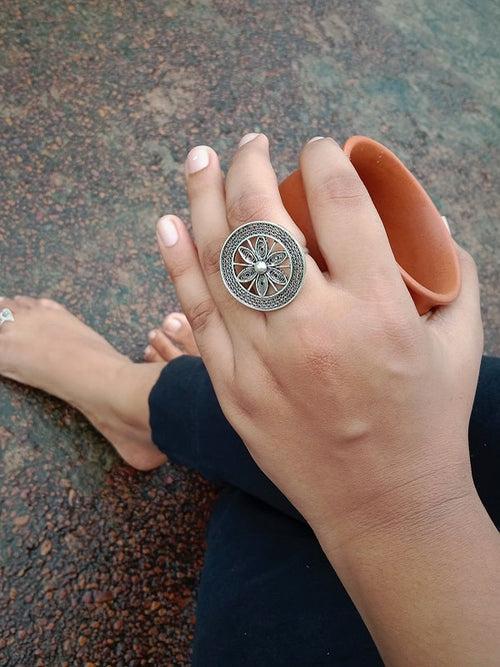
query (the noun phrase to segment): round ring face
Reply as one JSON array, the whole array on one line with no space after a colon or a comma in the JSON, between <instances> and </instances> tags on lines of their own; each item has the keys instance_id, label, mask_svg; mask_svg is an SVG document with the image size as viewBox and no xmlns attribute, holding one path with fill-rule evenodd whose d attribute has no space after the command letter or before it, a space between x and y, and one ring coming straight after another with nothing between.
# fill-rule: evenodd
<instances>
[{"instance_id":1,"label":"round ring face","mask_svg":"<svg viewBox=\"0 0 500 667\"><path fill-rule=\"evenodd\" d=\"M248 307L262 311L271 311L284 307L296 297L303 283L305 272L305 255L303 249L288 231L279 225L266 221L253 221L236 228L226 240L221 250L220 261L221 276L226 287L233 297Z\"/></svg>"}]
</instances>

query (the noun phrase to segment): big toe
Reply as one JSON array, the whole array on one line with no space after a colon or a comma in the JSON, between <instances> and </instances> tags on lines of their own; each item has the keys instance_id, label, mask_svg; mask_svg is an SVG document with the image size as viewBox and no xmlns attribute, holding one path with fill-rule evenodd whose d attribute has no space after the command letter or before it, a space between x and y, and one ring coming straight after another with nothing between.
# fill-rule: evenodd
<instances>
[{"instance_id":1,"label":"big toe","mask_svg":"<svg viewBox=\"0 0 500 667\"><path fill-rule=\"evenodd\" d=\"M163 330L172 341L183 349L187 354L200 356L199 350L194 337L192 329L186 317L183 313L172 313L167 316L163 322Z\"/></svg>"},{"instance_id":2,"label":"big toe","mask_svg":"<svg viewBox=\"0 0 500 667\"><path fill-rule=\"evenodd\" d=\"M0 299L0 314L4 311L10 311L10 314L15 322L15 317L27 312L33 307L33 300L28 297L22 297L18 296L11 298L1 296ZM2 317L2 322L6 321ZM0 328L3 328L1 324Z\"/></svg>"},{"instance_id":3,"label":"big toe","mask_svg":"<svg viewBox=\"0 0 500 667\"><path fill-rule=\"evenodd\" d=\"M42 306L56 310L64 310L64 306L61 304L51 299L47 298L41 298L38 303Z\"/></svg>"},{"instance_id":4,"label":"big toe","mask_svg":"<svg viewBox=\"0 0 500 667\"><path fill-rule=\"evenodd\" d=\"M14 300L15 304L23 306L29 308L31 308L35 306L37 301L36 299L28 296L22 295L15 295Z\"/></svg>"}]
</instances>

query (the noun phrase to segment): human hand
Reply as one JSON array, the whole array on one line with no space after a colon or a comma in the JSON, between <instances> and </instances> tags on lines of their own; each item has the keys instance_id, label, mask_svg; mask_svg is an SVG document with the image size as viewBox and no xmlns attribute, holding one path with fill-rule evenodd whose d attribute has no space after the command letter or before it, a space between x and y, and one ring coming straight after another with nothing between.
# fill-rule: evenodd
<instances>
[{"instance_id":1,"label":"human hand","mask_svg":"<svg viewBox=\"0 0 500 667\"><path fill-rule=\"evenodd\" d=\"M214 150L197 147L188 158L186 172L196 250L180 220L169 215L159 225L160 247L225 414L258 464L315 528L335 525L339 535L348 540L357 525L389 520L388 505L398 514L413 510L407 500L434 504L473 491L468 458L467 431L482 348L482 336L477 279L473 260L459 248L464 286L456 302L420 318L399 273L381 221L361 180L338 145L328 137L305 145L301 157L301 168L315 232L330 273L321 273L312 258L308 257L305 283L297 298L283 309L268 313L250 310L233 299L223 286L219 270L219 253L224 240L233 229L251 220L268 220L286 227L301 244L305 238L283 208L269 157L267 137L259 135L238 148L225 182Z\"/></svg>"}]
</instances>

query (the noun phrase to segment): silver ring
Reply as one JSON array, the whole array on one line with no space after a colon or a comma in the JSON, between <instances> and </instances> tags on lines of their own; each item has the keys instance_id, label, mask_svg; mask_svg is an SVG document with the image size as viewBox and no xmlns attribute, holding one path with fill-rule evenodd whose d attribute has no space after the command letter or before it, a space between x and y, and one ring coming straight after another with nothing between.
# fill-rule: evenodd
<instances>
[{"instance_id":1,"label":"silver ring","mask_svg":"<svg viewBox=\"0 0 500 667\"><path fill-rule=\"evenodd\" d=\"M305 251L290 233L282 227L268 221L252 221L241 226L234 230L225 241L220 254L220 271L225 286L234 298L248 307L261 311L272 311L288 305L297 295L302 287L305 275Z\"/></svg>"},{"instance_id":2,"label":"silver ring","mask_svg":"<svg viewBox=\"0 0 500 667\"><path fill-rule=\"evenodd\" d=\"M12 312L9 308L4 308L4 309L0 311L0 326L6 322L11 321L9 322L14 322L14 316Z\"/></svg>"}]
</instances>

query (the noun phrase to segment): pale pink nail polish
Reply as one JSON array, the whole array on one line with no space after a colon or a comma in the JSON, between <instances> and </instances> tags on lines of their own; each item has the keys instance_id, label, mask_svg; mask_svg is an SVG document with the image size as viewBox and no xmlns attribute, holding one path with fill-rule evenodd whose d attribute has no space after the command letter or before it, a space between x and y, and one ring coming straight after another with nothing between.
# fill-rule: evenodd
<instances>
[{"instance_id":1,"label":"pale pink nail polish","mask_svg":"<svg viewBox=\"0 0 500 667\"><path fill-rule=\"evenodd\" d=\"M253 133L248 133L243 136L240 141L238 145L240 147L251 141L260 135L260 133L252 132Z\"/></svg>"},{"instance_id":2,"label":"pale pink nail polish","mask_svg":"<svg viewBox=\"0 0 500 667\"><path fill-rule=\"evenodd\" d=\"M197 146L191 150L188 154L186 162L186 166L188 174L193 174L205 168L209 165L209 152L207 146Z\"/></svg>"},{"instance_id":3,"label":"pale pink nail polish","mask_svg":"<svg viewBox=\"0 0 500 667\"><path fill-rule=\"evenodd\" d=\"M147 356L148 356L152 353L153 349L152 347L148 345L145 349L144 351L144 355Z\"/></svg>"},{"instance_id":4,"label":"pale pink nail polish","mask_svg":"<svg viewBox=\"0 0 500 667\"><path fill-rule=\"evenodd\" d=\"M157 226L158 234L162 243L167 247L173 247L177 242L179 237L176 225L172 217L172 216L167 215L162 217L159 221Z\"/></svg>"},{"instance_id":5,"label":"pale pink nail polish","mask_svg":"<svg viewBox=\"0 0 500 667\"><path fill-rule=\"evenodd\" d=\"M311 143L325 138L322 136L316 136L312 138L306 143Z\"/></svg>"},{"instance_id":6,"label":"pale pink nail polish","mask_svg":"<svg viewBox=\"0 0 500 667\"><path fill-rule=\"evenodd\" d=\"M153 340L156 336L157 335L157 331L155 330L153 330L149 332L148 337L149 340Z\"/></svg>"},{"instance_id":7,"label":"pale pink nail polish","mask_svg":"<svg viewBox=\"0 0 500 667\"><path fill-rule=\"evenodd\" d=\"M449 224L447 219L446 216L441 216L442 219L447 229L451 236L451 232Z\"/></svg>"}]
</instances>

